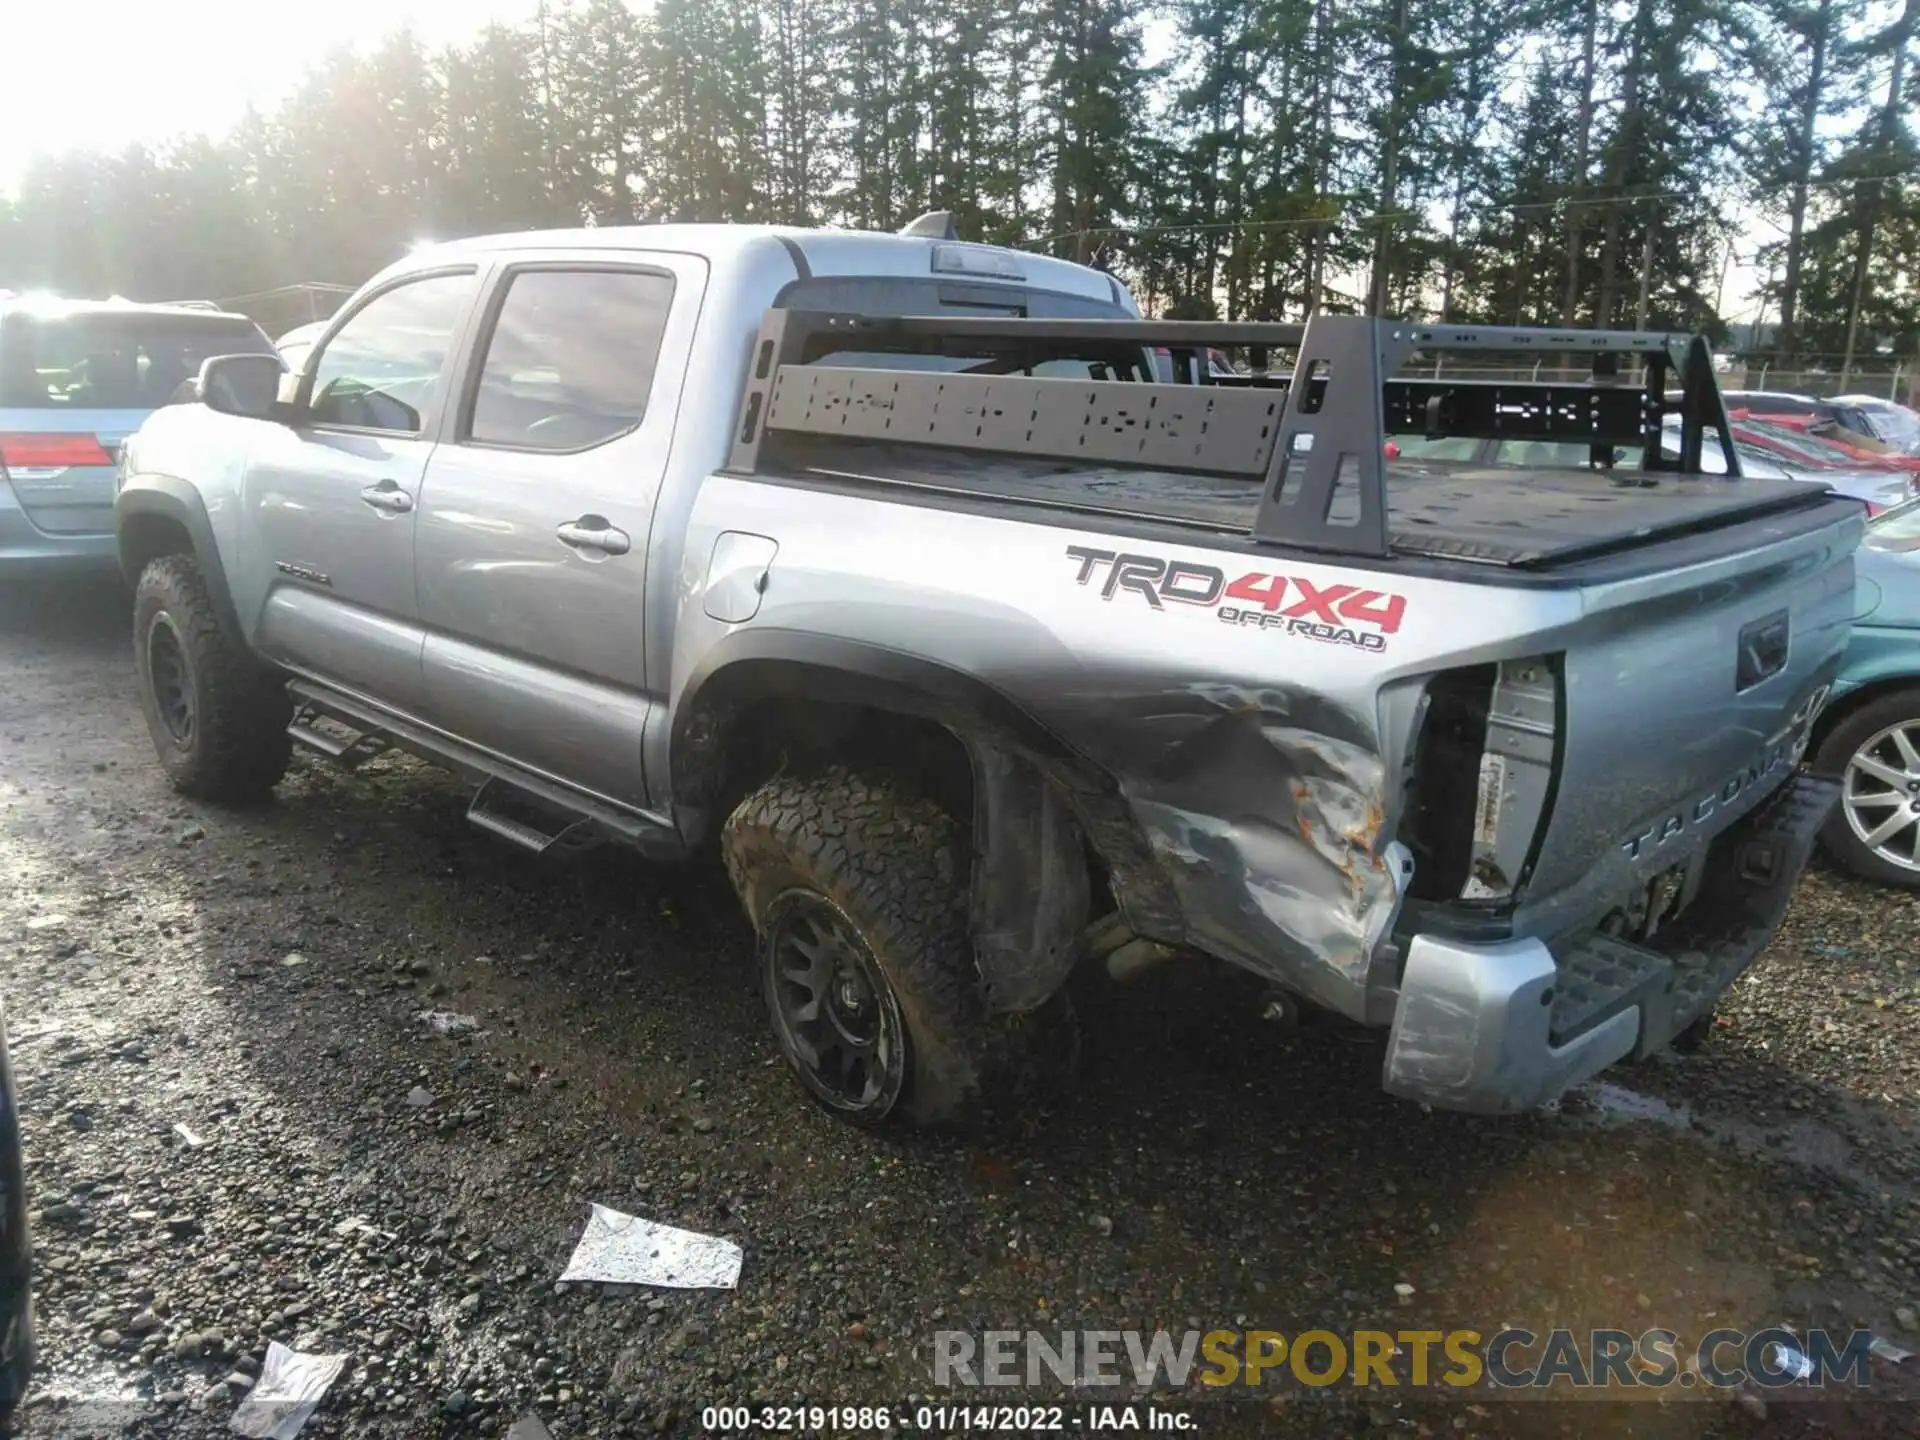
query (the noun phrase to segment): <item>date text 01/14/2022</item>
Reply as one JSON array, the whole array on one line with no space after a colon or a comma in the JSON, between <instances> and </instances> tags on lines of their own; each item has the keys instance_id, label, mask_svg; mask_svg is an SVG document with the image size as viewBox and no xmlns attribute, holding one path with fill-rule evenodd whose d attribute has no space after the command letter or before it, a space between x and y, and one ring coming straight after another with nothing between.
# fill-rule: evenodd
<instances>
[{"instance_id":1,"label":"date text 01/14/2022","mask_svg":"<svg viewBox=\"0 0 1920 1440\"><path fill-rule=\"evenodd\" d=\"M1146 1405L997 1405L923 1404L892 1406L708 1406L701 1412L702 1429L719 1434L865 1432L896 1431L948 1435L959 1432L1025 1434L1040 1432L1094 1434L1127 1432L1194 1433L1197 1429L1189 1412Z\"/></svg>"},{"instance_id":2,"label":"date text 01/14/2022","mask_svg":"<svg viewBox=\"0 0 1920 1440\"><path fill-rule=\"evenodd\" d=\"M1078 564L1077 581L1082 587L1098 583L1102 600L1112 601L1122 590L1138 596L1156 611L1175 605L1213 608L1223 623L1281 632L1287 635L1374 652L1384 652L1406 615L1406 597L1345 583L1325 583L1298 577L1253 571L1232 580L1220 567L1146 554L1121 553L1074 545L1066 548L1067 557Z\"/></svg>"}]
</instances>

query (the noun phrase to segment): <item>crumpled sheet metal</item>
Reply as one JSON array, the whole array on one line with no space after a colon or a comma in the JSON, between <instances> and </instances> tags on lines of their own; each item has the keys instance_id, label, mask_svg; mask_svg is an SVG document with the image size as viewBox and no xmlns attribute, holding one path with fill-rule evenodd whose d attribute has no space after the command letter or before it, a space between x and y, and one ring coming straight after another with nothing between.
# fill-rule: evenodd
<instances>
[{"instance_id":1,"label":"crumpled sheet metal","mask_svg":"<svg viewBox=\"0 0 1920 1440\"><path fill-rule=\"evenodd\" d=\"M298 1352L277 1342L270 1343L259 1380L238 1406L229 1426L234 1433L257 1440L294 1440L345 1366L347 1355L315 1355Z\"/></svg>"},{"instance_id":2,"label":"crumpled sheet metal","mask_svg":"<svg viewBox=\"0 0 1920 1440\"><path fill-rule=\"evenodd\" d=\"M735 1242L638 1218L595 1203L586 1227L560 1279L683 1288L736 1288L744 1254Z\"/></svg>"},{"instance_id":3,"label":"crumpled sheet metal","mask_svg":"<svg viewBox=\"0 0 1920 1440\"><path fill-rule=\"evenodd\" d=\"M1357 1019L1364 1018L1368 975L1374 954L1398 913L1412 859L1404 847L1388 838L1386 771L1378 740L1354 718L1319 699L1209 685L1188 692L1151 726L1165 739L1126 787L1136 815L1180 893L1191 938L1214 953L1230 954L1318 1002Z\"/></svg>"}]
</instances>

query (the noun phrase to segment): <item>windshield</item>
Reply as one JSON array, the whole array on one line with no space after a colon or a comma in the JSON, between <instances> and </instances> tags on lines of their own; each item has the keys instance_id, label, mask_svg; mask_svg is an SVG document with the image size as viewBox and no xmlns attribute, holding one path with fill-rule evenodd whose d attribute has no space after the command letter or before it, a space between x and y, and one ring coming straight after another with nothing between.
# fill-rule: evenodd
<instances>
[{"instance_id":1,"label":"windshield","mask_svg":"<svg viewBox=\"0 0 1920 1440\"><path fill-rule=\"evenodd\" d=\"M1906 408L1892 405L1863 406L1866 417L1880 439L1893 446L1920 453L1920 415Z\"/></svg>"},{"instance_id":2,"label":"windshield","mask_svg":"<svg viewBox=\"0 0 1920 1440\"><path fill-rule=\"evenodd\" d=\"M153 409L164 405L182 382L195 377L206 358L233 353L274 353L259 327L242 317L210 314L203 317L130 311L48 316L13 313L0 326L0 406L40 410Z\"/></svg>"}]
</instances>

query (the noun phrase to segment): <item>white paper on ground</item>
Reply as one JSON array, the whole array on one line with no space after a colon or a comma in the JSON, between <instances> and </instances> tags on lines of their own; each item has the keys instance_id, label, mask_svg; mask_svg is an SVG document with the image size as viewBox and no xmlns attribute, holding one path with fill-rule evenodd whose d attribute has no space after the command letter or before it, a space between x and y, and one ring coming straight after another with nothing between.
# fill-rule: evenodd
<instances>
[{"instance_id":1,"label":"white paper on ground","mask_svg":"<svg viewBox=\"0 0 1920 1440\"><path fill-rule=\"evenodd\" d=\"M424 1011L417 1012L415 1017L439 1035L456 1036L476 1033L479 1029L479 1022L476 1017L448 1011Z\"/></svg>"},{"instance_id":2,"label":"white paper on ground","mask_svg":"<svg viewBox=\"0 0 1920 1440\"><path fill-rule=\"evenodd\" d=\"M741 1271L743 1251L732 1241L651 1222L594 1203L584 1232L560 1280L565 1281L591 1281L682 1288L735 1288Z\"/></svg>"},{"instance_id":3,"label":"white paper on ground","mask_svg":"<svg viewBox=\"0 0 1920 1440\"><path fill-rule=\"evenodd\" d=\"M260 1378L237 1408L230 1427L234 1433L257 1440L293 1440L339 1375L348 1356L302 1354L277 1342L270 1342Z\"/></svg>"}]
</instances>

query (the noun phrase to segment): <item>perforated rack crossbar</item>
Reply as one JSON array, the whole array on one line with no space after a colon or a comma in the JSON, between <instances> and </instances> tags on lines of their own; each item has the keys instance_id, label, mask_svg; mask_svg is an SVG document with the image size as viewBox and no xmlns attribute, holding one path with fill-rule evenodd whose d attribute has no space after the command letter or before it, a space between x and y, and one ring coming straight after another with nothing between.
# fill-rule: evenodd
<instances>
[{"instance_id":1,"label":"perforated rack crossbar","mask_svg":"<svg viewBox=\"0 0 1920 1440\"><path fill-rule=\"evenodd\" d=\"M1318 316L1304 324L861 315L779 309L769 310L755 346L728 468L754 474L765 444L784 435L842 438L1261 480L1263 488L1251 534L1259 542L1368 555L1388 553L1384 440L1398 434L1586 443L1597 465L1611 467L1615 445L1641 446L1643 469L1699 473L1705 433L1717 431L1727 474L1740 474L1706 341L1700 336L1653 332L1415 325L1366 317ZM1206 349L1248 347L1262 372L1269 350L1294 351L1291 373L1230 385L1055 378L1022 373L1049 359L1068 357L1140 369L1150 349L1167 351L1183 376ZM1414 352L1475 351L1590 356L1590 376L1517 382L1392 377ZM965 373L810 363L834 352L951 356L977 362ZM1678 456L1663 453L1663 422L1676 413L1682 421ZM1621 355L1641 361L1642 384L1624 385L1617 369Z\"/></svg>"}]
</instances>

